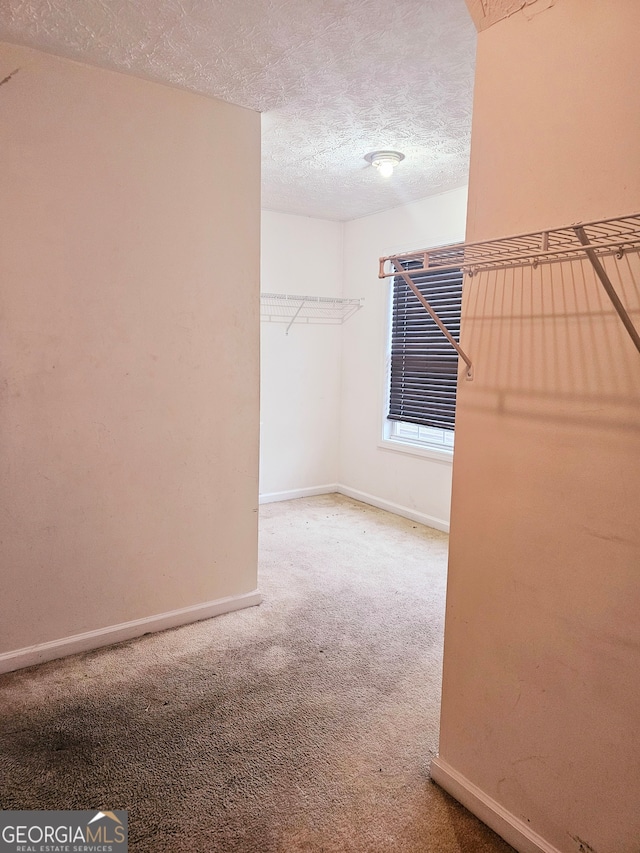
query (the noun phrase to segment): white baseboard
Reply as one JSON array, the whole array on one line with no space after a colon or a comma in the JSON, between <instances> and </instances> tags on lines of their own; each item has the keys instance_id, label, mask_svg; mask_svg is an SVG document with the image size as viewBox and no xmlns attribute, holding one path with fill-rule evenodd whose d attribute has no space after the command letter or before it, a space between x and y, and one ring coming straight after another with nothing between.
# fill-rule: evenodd
<instances>
[{"instance_id":1,"label":"white baseboard","mask_svg":"<svg viewBox=\"0 0 640 853\"><path fill-rule=\"evenodd\" d=\"M414 510L341 484L328 484L319 486L270 493L260 494L259 503L263 504L325 494L338 493L356 500L390 512L447 533L449 532L449 522Z\"/></svg>"},{"instance_id":2,"label":"white baseboard","mask_svg":"<svg viewBox=\"0 0 640 853\"><path fill-rule=\"evenodd\" d=\"M449 522L443 519L439 519L434 517L360 491L338 483L335 489L339 493L359 501L393 513L425 525L447 533L449 532Z\"/></svg>"},{"instance_id":3,"label":"white baseboard","mask_svg":"<svg viewBox=\"0 0 640 853\"><path fill-rule=\"evenodd\" d=\"M260 504L297 499L298 498L307 497L338 492L338 487L336 483L317 486L270 493L260 494L259 499Z\"/></svg>"},{"instance_id":4,"label":"white baseboard","mask_svg":"<svg viewBox=\"0 0 640 853\"><path fill-rule=\"evenodd\" d=\"M260 604L263 596L256 590L242 595L232 596L163 613L135 620L0 654L0 673L8 672L77 653L84 652L137 637L147 633L156 632L220 615Z\"/></svg>"},{"instance_id":5,"label":"white baseboard","mask_svg":"<svg viewBox=\"0 0 640 853\"><path fill-rule=\"evenodd\" d=\"M438 756L432 760L430 775L434 781L501 837L519 853L560 853L560 851L532 830L528 824L508 811L446 762Z\"/></svg>"}]
</instances>

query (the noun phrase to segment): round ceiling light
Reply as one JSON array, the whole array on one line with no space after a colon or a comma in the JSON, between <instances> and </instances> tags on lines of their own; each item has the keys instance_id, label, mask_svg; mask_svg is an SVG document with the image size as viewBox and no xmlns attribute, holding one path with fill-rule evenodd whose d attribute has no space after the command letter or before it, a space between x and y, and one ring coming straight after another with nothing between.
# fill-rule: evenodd
<instances>
[{"instance_id":1,"label":"round ceiling light","mask_svg":"<svg viewBox=\"0 0 640 853\"><path fill-rule=\"evenodd\" d=\"M404 159L405 155L397 151L385 150L371 152L365 155L364 159L379 170L380 174L384 177L389 177L393 174L394 167Z\"/></svg>"}]
</instances>

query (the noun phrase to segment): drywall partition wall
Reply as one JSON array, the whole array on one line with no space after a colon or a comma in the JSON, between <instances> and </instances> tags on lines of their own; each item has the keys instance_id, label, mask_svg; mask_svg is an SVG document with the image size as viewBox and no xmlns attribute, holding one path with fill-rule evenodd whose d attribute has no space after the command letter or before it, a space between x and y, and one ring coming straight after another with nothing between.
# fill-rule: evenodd
<instances>
[{"instance_id":1,"label":"drywall partition wall","mask_svg":"<svg viewBox=\"0 0 640 853\"><path fill-rule=\"evenodd\" d=\"M640 533L640 358L586 262L478 276L466 290L461 342L474 361L475 381L460 384L453 489L440 751L433 774L497 828L520 850L607 853L637 853L640 834L640 744L636 733L640 714ZM622 0L603 3L563 0L531 18L519 13L479 34L469 196L468 239L476 240L640 211L640 112L635 108L640 67L636 42L640 24L640 5ZM621 261L621 281L612 258L605 262L638 326L640 263L632 256Z\"/></svg>"},{"instance_id":2,"label":"drywall partition wall","mask_svg":"<svg viewBox=\"0 0 640 853\"><path fill-rule=\"evenodd\" d=\"M263 501L295 497L320 491L334 490L338 475L338 414L340 398L340 325L307 325L299 320L288 329L286 323L261 322L261 415L260 494ZM315 296L340 296L342 288L342 251L343 227L341 223L268 211L262 211L261 288L263 292Z\"/></svg>"},{"instance_id":3,"label":"drywall partition wall","mask_svg":"<svg viewBox=\"0 0 640 853\"><path fill-rule=\"evenodd\" d=\"M0 235L2 330L2 440L0 653L179 610L240 597L256 588L259 342L259 116L253 112L185 92L5 44L0 47L0 80L15 72L0 88L0 172L4 217ZM241 259L242 276L231 273Z\"/></svg>"},{"instance_id":4,"label":"drywall partition wall","mask_svg":"<svg viewBox=\"0 0 640 853\"><path fill-rule=\"evenodd\" d=\"M367 307L355 315L343 328L343 348L340 429L340 481L346 493L444 530L448 529L451 483L451 462L407 454L381 446L386 390L390 280L380 281L377 276L379 257L390 253L457 242L463 239L467 193L464 187L388 211L345 223L344 274L345 286L344 295L348 297L365 296Z\"/></svg>"}]
</instances>

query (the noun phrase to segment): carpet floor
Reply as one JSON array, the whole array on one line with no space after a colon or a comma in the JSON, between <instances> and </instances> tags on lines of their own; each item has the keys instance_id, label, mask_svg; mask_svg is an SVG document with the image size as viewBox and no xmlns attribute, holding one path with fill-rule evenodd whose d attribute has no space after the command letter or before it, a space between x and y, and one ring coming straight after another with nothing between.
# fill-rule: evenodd
<instances>
[{"instance_id":1,"label":"carpet floor","mask_svg":"<svg viewBox=\"0 0 640 853\"><path fill-rule=\"evenodd\" d=\"M335 494L261 506L259 585L265 600L260 606L0 677L0 807L4 809L124 809L129 811L129 849L138 853L388 853L513 853L511 848L429 780L429 761L437 750L447 545L444 534Z\"/></svg>"}]
</instances>

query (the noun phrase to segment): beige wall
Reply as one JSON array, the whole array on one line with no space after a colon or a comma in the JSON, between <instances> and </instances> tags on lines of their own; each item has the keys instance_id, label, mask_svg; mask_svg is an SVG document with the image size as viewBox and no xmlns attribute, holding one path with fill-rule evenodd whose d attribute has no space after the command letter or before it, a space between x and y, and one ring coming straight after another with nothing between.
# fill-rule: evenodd
<instances>
[{"instance_id":1,"label":"beige wall","mask_svg":"<svg viewBox=\"0 0 640 853\"><path fill-rule=\"evenodd\" d=\"M450 567L447 607L440 758L487 797L546 841L545 850L637 853L640 834L640 758L637 725L640 718L640 524L640 359L585 262L467 278L462 344L475 362L475 381L460 384L453 479ZM467 238L473 240L640 211L640 112L638 105L640 6L633 0L562 0L529 20L520 13L479 34ZM637 256L606 265L640 326L640 264Z\"/></svg>"},{"instance_id":2,"label":"beige wall","mask_svg":"<svg viewBox=\"0 0 640 853\"><path fill-rule=\"evenodd\" d=\"M0 598L0 653L252 590L256 587L258 432L259 120L258 114L196 95L4 44L0 48L0 78L20 69L0 90L0 173L3 215L0 230L2 423L0 520L2 547L2 594Z\"/></svg>"}]
</instances>

